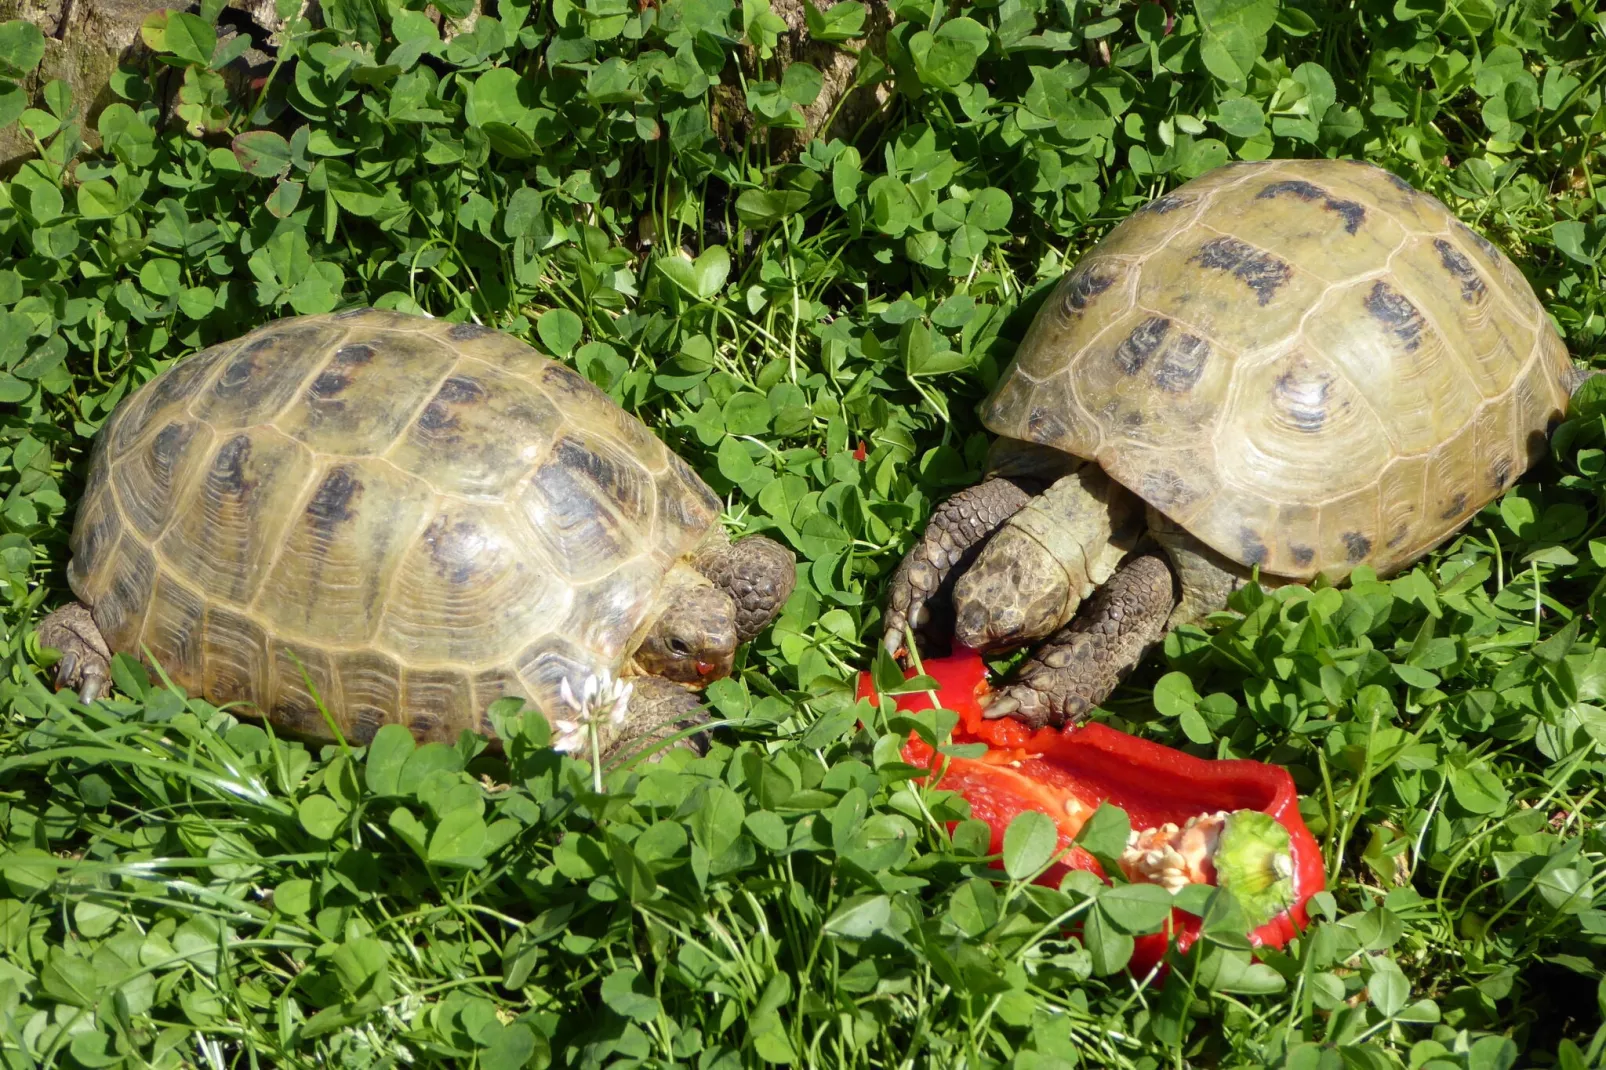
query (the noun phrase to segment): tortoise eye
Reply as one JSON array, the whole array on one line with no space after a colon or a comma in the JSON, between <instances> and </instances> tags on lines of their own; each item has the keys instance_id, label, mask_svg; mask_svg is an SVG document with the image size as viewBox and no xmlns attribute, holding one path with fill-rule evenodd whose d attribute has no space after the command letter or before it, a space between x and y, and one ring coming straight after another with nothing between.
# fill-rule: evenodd
<instances>
[{"instance_id":1,"label":"tortoise eye","mask_svg":"<svg viewBox=\"0 0 1606 1070\"><path fill-rule=\"evenodd\" d=\"M678 638L674 638L669 641L668 647L675 655L684 657L690 654L690 648L686 642Z\"/></svg>"}]
</instances>

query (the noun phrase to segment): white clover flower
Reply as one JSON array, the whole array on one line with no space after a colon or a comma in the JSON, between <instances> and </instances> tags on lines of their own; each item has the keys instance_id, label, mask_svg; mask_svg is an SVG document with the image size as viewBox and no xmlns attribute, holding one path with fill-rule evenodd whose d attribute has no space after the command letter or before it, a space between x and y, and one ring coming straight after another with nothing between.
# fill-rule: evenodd
<instances>
[{"instance_id":1,"label":"white clover flower","mask_svg":"<svg viewBox=\"0 0 1606 1070\"><path fill-rule=\"evenodd\" d=\"M605 716L610 724L617 727L624 724L633 687L628 681L614 678L605 670L587 677L577 698L568 678L560 681L559 699L570 713L570 717L554 719L552 723L555 735L552 745L556 750L571 752L581 748L585 744L587 726Z\"/></svg>"}]
</instances>

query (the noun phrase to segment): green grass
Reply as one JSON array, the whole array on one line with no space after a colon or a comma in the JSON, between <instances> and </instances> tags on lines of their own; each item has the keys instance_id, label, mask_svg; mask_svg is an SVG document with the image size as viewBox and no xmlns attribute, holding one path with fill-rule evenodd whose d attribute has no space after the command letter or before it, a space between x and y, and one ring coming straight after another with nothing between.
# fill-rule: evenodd
<instances>
[{"instance_id":1,"label":"green grass","mask_svg":"<svg viewBox=\"0 0 1606 1070\"><path fill-rule=\"evenodd\" d=\"M1556 435L1553 457L1420 568L1389 582L1243 596L1236 624L1176 634L1099 718L1201 754L1260 757L1294 771L1331 885L1305 938L1256 967L1230 940L1204 941L1164 988L1137 987L1121 968L1130 916L1093 886L1031 887L988 867L956 799L912 787L885 717L855 710L847 682L871 649L884 582L935 500L977 477L986 440L973 415L1054 278L1102 233L1149 197L1233 158L1328 155L1371 159L1430 191L1514 256L1582 361L1602 349L1606 34L1587 0L1215 0L1176 7L1021 0L961 7L905 2L857 68L886 103L789 159L787 132L722 142L733 113L786 128L819 79L775 57L782 24L765 0L499 2L446 45L411 0L323 0L327 30L293 21L268 86L238 101L210 66L217 1L149 28L180 97L169 123L131 71L95 124L103 149L84 148L80 102L0 84L0 118L31 131L43 153L0 187L0 699L0 1060L7 1066L482 1066L1154 1067L1225 1066L1494 1068L1601 1064L1606 663L1596 617L1606 578L1606 404L1593 400ZM28 624L63 599L69 527L92 436L119 399L178 357L276 317L366 303L483 321L567 360L653 426L726 497L731 527L783 538L807 565L797 595L712 699L727 726L709 757L613 771L597 795L587 766L544 749L544 721L510 714L506 757L384 735L365 751L291 743L118 665L116 696L90 709L51 694ZM43 40L11 23L0 28L0 76L20 77L39 61ZM822 36L852 37L860 18L850 3L819 22ZM1087 917L1109 937L1084 948L1065 923Z\"/></svg>"}]
</instances>

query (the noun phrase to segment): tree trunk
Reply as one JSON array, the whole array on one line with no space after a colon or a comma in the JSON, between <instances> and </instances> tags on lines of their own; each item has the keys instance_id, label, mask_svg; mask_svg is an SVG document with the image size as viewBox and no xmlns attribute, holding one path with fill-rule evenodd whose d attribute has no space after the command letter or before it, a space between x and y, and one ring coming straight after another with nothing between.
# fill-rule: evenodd
<instances>
[{"instance_id":1,"label":"tree trunk","mask_svg":"<svg viewBox=\"0 0 1606 1070\"><path fill-rule=\"evenodd\" d=\"M769 145L776 159L793 161L812 139L838 137L851 141L857 130L879 110L890 94L884 84L854 88L860 51L882 52L891 17L887 0L864 0L866 11L863 37L838 44L813 40L807 29L804 5L811 3L822 11L831 8L839 0L771 0L771 9L789 28L779 36L772 58L762 61L753 47L742 44L732 62L740 63L748 80L778 80L789 63L807 62L822 73L822 89L815 102L802 108L803 129L772 128L769 132ZM754 134L755 124L734 78L715 88L711 105L715 132L727 147L743 144Z\"/></svg>"},{"instance_id":2,"label":"tree trunk","mask_svg":"<svg viewBox=\"0 0 1606 1070\"><path fill-rule=\"evenodd\" d=\"M144 63L149 53L140 37L140 26L148 15L169 6L180 9L188 5L160 0L0 0L0 22L23 18L39 27L46 37L46 51L40 66L22 85L36 102L43 85L57 78L71 87L79 118L84 121L84 141L93 148L100 144L93 125L102 110L117 99L108 86L120 63ZM36 151L27 134L16 123L0 131L0 172L10 173ZM282 26L275 12L275 0L230 0L227 7L271 33ZM220 26L220 36L227 36L230 27Z\"/></svg>"}]
</instances>

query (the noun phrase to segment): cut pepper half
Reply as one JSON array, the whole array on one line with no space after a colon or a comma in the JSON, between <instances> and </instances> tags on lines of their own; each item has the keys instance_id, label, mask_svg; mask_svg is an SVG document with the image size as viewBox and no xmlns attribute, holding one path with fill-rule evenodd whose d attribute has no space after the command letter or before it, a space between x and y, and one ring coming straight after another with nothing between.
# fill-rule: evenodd
<instances>
[{"instance_id":1,"label":"cut pepper half","mask_svg":"<svg viewBox=\"0 0 1606 1070\"><path fill-rule=\"evenodd\" d=\"M1286 769L1252 760L1206 760L1096 724L1032 731L1009 719L987 720L979 699L987 687L985 664L976 652L961 649L946 658L926 658L921 668L939 684L938 701L961 718L952 736L956 744L983 742L989 749L977 758L946 757L948 764L938 787L960 793L970 804L972 815L991 827L991 852L1000 853L1008 823L1025 809L1041 811L1057 823L1061 849L1069 848L1085 821L1103 801L1123 808L1149 848L1157 836L1187 851L1184 834L1199 826L1232 852L1230 866L1264 865L1279 897L1265 907L1271 916L1248 934L1253 945L1283 948L1307 922L1306 902L1326 884L1319 847L1300 816L1295 786ZM1163 960L1170 939L1185 953L1197 938L1201 919L1177 908L1167 931L1137 937L1130 969L1141 976ZM1076 846L1037 880L1055 887L1070 869L1083 869L1105 876L1097 860ZM902 750L909 764L934 768L939 756L913 733ZM896 695L897 708L908 713L932 708L930 692ZM1183 872L1216 880L1215 866L1194 857L1177 864ZM1158 869L1122 865L1133 879L1157 879ZM868 673L860 674L859 697L874 698L875 689ZM1232 821L1249 810L1234 832Z\"/></svg>"}]
</instances>

